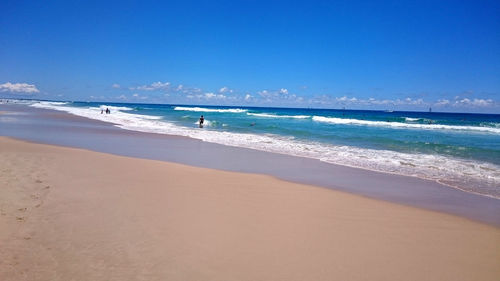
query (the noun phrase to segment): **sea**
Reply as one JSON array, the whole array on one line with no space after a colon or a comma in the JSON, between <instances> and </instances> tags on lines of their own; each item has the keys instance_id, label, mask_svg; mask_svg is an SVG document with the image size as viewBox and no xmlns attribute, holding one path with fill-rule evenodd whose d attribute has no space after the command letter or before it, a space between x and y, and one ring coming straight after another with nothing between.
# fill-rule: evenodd
<instances>
[{"instance_id":1,"label":"sea","mask_svg":"<svg viewBox=\"0 0 500 281\"><path fill-rule=\"evenodd\" d=\"M219 144L316 159L329 163L432 180L464 191L500 199L500 114L484 114L395 111L257 107L209 106L125 103L29 101L29 106L63 111L92 119L110 122L123 129L143 132L183 136ZM202 128L198 122L201 115L205 118ZM106 108L110 110L110 114L105 113Z\"/></svg>"}]
</instances>

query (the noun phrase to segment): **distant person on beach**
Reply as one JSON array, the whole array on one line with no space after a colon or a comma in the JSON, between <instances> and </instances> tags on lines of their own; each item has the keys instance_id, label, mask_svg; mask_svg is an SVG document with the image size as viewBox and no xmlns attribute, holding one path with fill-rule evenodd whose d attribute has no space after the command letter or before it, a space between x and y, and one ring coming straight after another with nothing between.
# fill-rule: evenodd
<instances>
[{"instance_id":1,"label":"distant person on beach","mask_svg":"<svg viewBox=\"0 0 500 281\"><path fill-rule=\"evenodd\" d=\"M204 117L202 114L199 120L199 127L202 128L203 126L204 121Z\"/></svg>"},{"instance_id":2,"label":"distant person on beach","mask_svg":"<svg viewBox=\"0 0 500 281\"><path fill-rule=\"evenodd\" d=\"M103 114L104 110L102 108L101 110L101 114Z\"/></svg>"},{"instance_id":3,"label":"distant person on beach","mask_svg":"<svg viewBox=\"0 0 500 281\"><path fill-rule=\"evenodd\" d=\"M106 108L106 114L110 114L110 112L109 108Z\"/></svg>"}]
</instances>

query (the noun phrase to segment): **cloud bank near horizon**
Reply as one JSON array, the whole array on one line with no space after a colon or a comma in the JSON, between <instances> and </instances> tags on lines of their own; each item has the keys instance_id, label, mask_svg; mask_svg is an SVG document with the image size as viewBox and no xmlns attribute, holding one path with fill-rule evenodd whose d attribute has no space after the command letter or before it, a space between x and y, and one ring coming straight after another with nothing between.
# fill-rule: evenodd
<instances>
[{"instance_id":1,"label":"cloud bank near horizon","mask_svg":"<svg viewBox=\"0 0 500 281\"><path fill-rule=\"evenodd\" d=\"M129 87L121 91L120 95L113 97L121 101L132 102L174 103L230 105L271 106L304 107L335 108L366 109L390 109L394 110L409 109L415 109L426 110L430 107L437 109L453 111L474 110L488 110L494 112L496 108L500 108L500 102L491 98L478 96L471 92L464 92L453 97L438 97L434 99L427 97L405 97L402 93L400 98L393 99L365 98L353 95L322 94L318 95L302 95L286 88L266 89L253 92L236 90L226 86L221 87L212 91L205 91L199 88L186 86L181 84L175 86L170 82L157 81L150 84Z\"/></svg>"},{"instance_id":2,"label":"cloud bank near horizon","mask_svg":"<svg viewBox=\"0 0 500 281\"><path fill-rule=\"evenodd\" d=\"M88 96L90 100L95 101L157 103L176 104L174 103L192 104L225 105L299 107L332 108L398 110L425 110L429 108L445 111L476 111L497 113L500 109L500 101L471 92L466 92L450 97L437 97L433 99L428 97L404 97L393 99L365 98L353 95L322 94L318 95L303 95L294 93L295 91L285 88L259 90L255 92L241 91L224 86L211 91L205 91L196 87L191 87L181 84L175 85L170 82L157 81L149 84L134 86L123 86L117 83L110 84L112 93ZM0 93L5 93L14 96L25 96L33 97L41 91L33 84L7 82L0 85ZM54 99L59 100L62 95L54 95ZM44 98L50 98L50 93L46 93Z\"/></svg>"},{"instance_id":3,"label":"cloud bank near horizon","mask_svg":"<svg viewBox=\"0 0 500 281\"><path fill-rule=\"evenodd\" d=\"M15 94L31 94L38 93L40 92L35 85L24 83L15 83L7 82L3 84L0 84L0 92L7 92Z\"/></svg>"}]
</instances>

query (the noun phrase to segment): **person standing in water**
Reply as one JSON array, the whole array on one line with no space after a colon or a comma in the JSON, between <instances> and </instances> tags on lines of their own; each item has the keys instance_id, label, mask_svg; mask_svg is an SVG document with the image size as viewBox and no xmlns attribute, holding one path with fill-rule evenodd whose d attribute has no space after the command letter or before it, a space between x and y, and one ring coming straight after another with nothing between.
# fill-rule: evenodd
<instances>
[{"instance_id":1,"label":"person standing in water","mask_svg":"<svg viewBox=\"0 0 500 281\"><path fill-rule=\"evenodd\" d=\"M199 120L199 127L202 128L203 126L204 121L204 117L202 114Z\"/></svg>"}]
</instances>

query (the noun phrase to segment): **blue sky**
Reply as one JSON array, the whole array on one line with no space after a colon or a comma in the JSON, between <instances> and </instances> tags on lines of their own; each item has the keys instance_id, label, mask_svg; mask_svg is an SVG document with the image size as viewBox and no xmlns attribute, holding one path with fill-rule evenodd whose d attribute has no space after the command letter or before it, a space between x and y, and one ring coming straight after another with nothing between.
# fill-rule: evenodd
<instances>
[{"instance_id":1,"label":"blue sky","mask_svg":"<svg viewBox=\"0 0 500 281\"><path fill-rule=\"evenodd\" d=\"M431 105L435 110L500 113L500 5L498 1L115 1L5 1L0 2L0 97L10 97L67 100L274 106L412 110L427 110Z\"/></svg>"}]
</instances>

